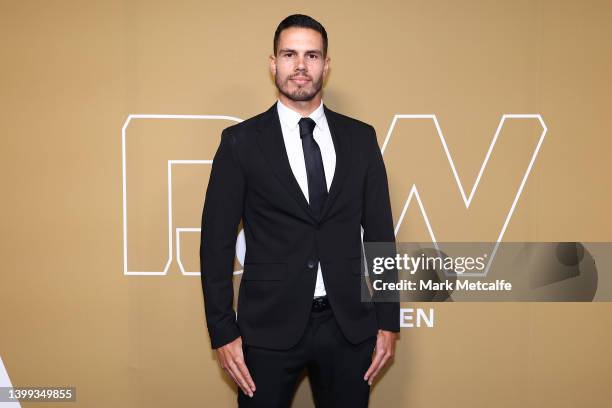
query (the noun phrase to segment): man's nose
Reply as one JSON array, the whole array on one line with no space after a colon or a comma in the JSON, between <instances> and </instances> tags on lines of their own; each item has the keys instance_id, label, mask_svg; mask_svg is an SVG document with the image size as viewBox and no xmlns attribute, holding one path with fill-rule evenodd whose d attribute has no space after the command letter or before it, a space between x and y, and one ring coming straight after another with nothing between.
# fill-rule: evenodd
<instances>
[{"instance_id":1,"label":"man's nose","mask_svg":"<svg viewBox=\"0 0 612 408\"><path fill-rule=\"evenodd\" d=\"M297 65L296 69L301 70L305 70L306 68L305 58L304 56L300 57L298 55L297 61Z\"/></svg>"}]
</instances>

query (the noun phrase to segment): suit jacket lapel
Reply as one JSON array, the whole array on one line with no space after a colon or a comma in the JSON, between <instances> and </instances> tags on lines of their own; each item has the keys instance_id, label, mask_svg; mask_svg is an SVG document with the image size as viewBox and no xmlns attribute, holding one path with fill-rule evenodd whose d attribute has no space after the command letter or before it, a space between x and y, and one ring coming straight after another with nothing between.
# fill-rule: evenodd
<instances>
[{"instance_id":1,"label":"suit jacket lapel","mask_svg":"<svg viewBox=\"0 0 612 408\"><path fill-rule=\"evenodd\" d=\"M324 109L326 118L332 138L336 155L336 164L334 174L328 195L322 211L320 221L324 220L342 188L350 166L351 148L351 140L350 136L343 125L337 114L331 110L324 104Z\"/></svg>"},{"instance_id":2,"label":"suit jacket lapel","mask_svg":"<svg viewBox=\"0 0 612 408\"><path fill-rule=\"evenodd\" d=\"M289 192L292 196L313 221L317 220L291 169L283 137L280 121L275 102L264 114L259 122L257 140L260 147L263 153L276 176Z\"/></svg>"},{"instance_id":3,"label":"suit jacket lapel","mask_svg":"<svg viewBox=\"0 0 612 408\"><path fill-rule=\"evenodd\" d=\"M264 155L276 176L312 221L317 222L322 221L329 211L341 188L347 174L350 163L350 139L336 113L330 110L324 105L324 110L336 153L336 166L329 192L320 217L316 217L301 189L292 171L286 150L276 104L275 102L263 115L258 124L257 141Z\"/></svg>"}]
</instances>

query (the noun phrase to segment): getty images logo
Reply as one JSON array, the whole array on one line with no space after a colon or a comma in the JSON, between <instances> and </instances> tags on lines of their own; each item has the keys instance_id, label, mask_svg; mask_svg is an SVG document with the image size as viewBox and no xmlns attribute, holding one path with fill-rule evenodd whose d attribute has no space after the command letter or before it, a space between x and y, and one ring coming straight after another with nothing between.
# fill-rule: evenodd
<instances>
[{"instance_id":1,"label":"getty images logo","mask_svg":"<svg viewBox=\"0 0 612 408\"><path fill-rule=\"evenodd\" d=\"M123 274L140 276L166 275L175 257L182 275L200 275L200 271L188 271L185 267L185 261L181 253L181 238L183 234L200 233L200 227L176 226L174 210L176 198L173 189L176 173L187 167L212 165L212 158L184 159L194 152L187 149L178 153L183 157L167 158L156 161L159 183L155 184L156 191L149 191L136 182L130 182L141 166L131 163L142 159L147 152L141 140L130 145L130 133L137 124L143 126L145 137L147 130L188 121L206 121L222 128L243 120L235 117L220 115L186 115L130 114L122 127L122 175L123 197ZM517 157L515 150L511 153L514 160L526 159L527 164L520 172L517 185L504 184L504 188L509 191L511 199L503 218L496 242L484 270L472 276L486 275L510 222L546 135L547 128L540 114L503 114L499 121L475 181L468 194L462 182L438 119L435 114L395 114L392 120L381 149L383 155L393 150L392 140L400 123L424 123L435 128L438 150L431 155L442 152L448 164L466 210L470 208L502 132L507 125L516 121L530 121L539 128L535 138L525 132L525 157ZM436 246L436 231L421 198L423 185L415 181L406 191L404 203L394 231L397 236L412 200L416 201L431 240ZM150 210L152 206L159 206L159 212L167 221L166 233L157 236L144 233L135 234L130 238L130 232L144 227L141 223L131 221L135 214ZM151 264L151 256L160 254L146 246L152 241L163 244L166 259L154 268L141 266L146 263ZM243 264L245 249L243 230L239 232L236 247L238 261ZM415 139L423 136L417 132L409 132L401 136ZM193 225L200 225L199 217L186 221ZM220 133L216 131L213 136L217 141ZM187 258L196 257L193 250ZM421 146L413 141L411 146Z\"/></svg>"}]
</instances>

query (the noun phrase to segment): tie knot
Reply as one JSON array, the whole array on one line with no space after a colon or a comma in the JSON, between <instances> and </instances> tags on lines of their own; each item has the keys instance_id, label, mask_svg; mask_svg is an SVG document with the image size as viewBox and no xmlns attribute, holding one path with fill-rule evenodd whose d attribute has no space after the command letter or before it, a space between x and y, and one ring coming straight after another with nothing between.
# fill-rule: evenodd
<instances>
[{"instance_id":1,"label":"tie knot","mask_svg":"<svg viewBox=\"0 0 612 408\"><path fill-rule=\"evenodd\" d=\"M299 123L300 131L300 137L303 138L308 135L312 135L313 133L314 128L316 124L314 120L309 117L304 117L306 118L301 118L298 123Z\"/></svg>"}]
</instances>

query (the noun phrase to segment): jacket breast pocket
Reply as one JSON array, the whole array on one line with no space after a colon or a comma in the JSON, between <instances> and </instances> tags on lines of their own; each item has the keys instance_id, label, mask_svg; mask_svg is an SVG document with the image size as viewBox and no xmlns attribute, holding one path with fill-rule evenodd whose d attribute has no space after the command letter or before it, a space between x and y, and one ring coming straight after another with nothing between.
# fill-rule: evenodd
<instances>
[{"instance_id":1,"label":"jacket breast pocket","mask_svg":"<svg viewBox=\"0 0 612 408\"><path fill-rule=\"evenodd\" d=\"M242 280L249 281L277 281L286 279L287 269L287 263L253 263L247 262L244 264Z\"/></svg>"}]
</instances>

